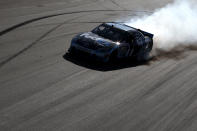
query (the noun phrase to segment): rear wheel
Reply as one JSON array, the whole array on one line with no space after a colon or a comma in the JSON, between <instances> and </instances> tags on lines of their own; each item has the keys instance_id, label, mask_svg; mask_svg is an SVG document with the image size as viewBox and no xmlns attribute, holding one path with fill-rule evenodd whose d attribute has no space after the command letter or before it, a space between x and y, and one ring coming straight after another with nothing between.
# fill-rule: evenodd
<instances>
[{"instance_id":1,"label":"rear wheel","mask_svg":"<svg viewBox=\"0 0 197 131\"><path fill-rule=\"evenodd\" d=\"M145 49L147 52L151 52L151 51L153 47L153 42L151 38L150 42L147 43Z\"/></svg>"},{"instance_id":2,"label":"rear wheel","mask_svg":"<svg viewBox=\"0 0 197 131\"><path fill-rule=\"evenodd\" d=\"M146 61L150 59L150 53L153 47L153 40L151 38L147 37L144 39L146 39L145 43L146 43L144 47L141 47L141 48L138 53L137 57L137 61Z\"/></svg>"},{"instance_id":3,"label":"rear wheel","mask_svg":"<svg viewBox=\"0 0 197 131\"><path fill-rule=\"evenodd\" d=\"M150 58L150 53L151 49L147 48L148 49L140 49L140 51L138 53L136 58L138 62L139 60L139 62L148 61Z\"/></svg>"}]
</instances>

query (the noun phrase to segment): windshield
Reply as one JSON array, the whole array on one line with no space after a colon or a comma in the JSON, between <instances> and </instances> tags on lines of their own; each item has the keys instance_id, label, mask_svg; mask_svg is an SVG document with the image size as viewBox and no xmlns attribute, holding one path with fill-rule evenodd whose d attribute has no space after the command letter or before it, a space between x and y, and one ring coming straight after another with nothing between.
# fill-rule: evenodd
<instances>
[{"instance_id":1,"label":"windshield","mask_svg":"<svg viewBox=\"0 0 197 131\"><path fill-rule=\"evenodd\" d=\"M122 32L119 30L112 27L108 27L103 25L98 26L100 27L95 28L92 32L107 39L109 39L116 42L117 41L126 41L128 40L124 37L122 36L125 36L123 30Z\"/></svg>"}]
</instances>

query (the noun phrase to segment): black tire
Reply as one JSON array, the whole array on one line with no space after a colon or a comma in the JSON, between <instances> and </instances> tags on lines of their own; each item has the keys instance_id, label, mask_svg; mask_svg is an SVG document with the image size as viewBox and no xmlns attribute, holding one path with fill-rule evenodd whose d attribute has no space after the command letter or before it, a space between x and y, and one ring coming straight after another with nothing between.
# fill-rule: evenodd
<instances>
[{"instance_id":1,"label":"black tire","mask_svg":"<svg viewBox=\"0 0 197 131\"><path fill-rule=\"evenodd\" d=\"M144 62L149 60L150 58L150 51L145 50L141 49L138 53L136 57L136 60L139 62Z\"/></svg>"},{"instance_id":2,"label":"black tire","mask_svg":"<svg viewBox=\"0 0 197 131\"><path fill-rule=\"evenodd\" d=\"M146 43L144 48L147 52L151 52L151 51L153 47L153 39L147 36L145 36L145 41Z\"/></svg>"},{"instance_id":3,"label":"black tire","mask_svg":"<svg viewBox=\"0 0 197 131\"><path fill-rule=\"evenodd\" d=\"M148 44L144 46L146 47L142 47L139 51L137 55L137 61L141 61L140 62L144 61L148 61L150 58L150 53L153 47L153 40L151 39L152 40L148 43L146 43Z\"/></svg>"},{"instance_id":4,"label":"black tire","mask_svg":"<svg viewBox=\"0 0 197 131\"><path fill-rule=\"evenodd\" d=\"M151 52L151 51L153 47L153 41L151 41L151 42L147 44L146 50L147 52Z\"/></svg>"},{"instance_id":5,"label":"black tire","mask_svg":"<svg viewBox=\"0 0 197 131\"><path fill-rule=\"evenodd\" d=\"M117 50L113 51L111 55L109 57L109 62L114 62L117 58Z\"/></svg>"}]
</instances>

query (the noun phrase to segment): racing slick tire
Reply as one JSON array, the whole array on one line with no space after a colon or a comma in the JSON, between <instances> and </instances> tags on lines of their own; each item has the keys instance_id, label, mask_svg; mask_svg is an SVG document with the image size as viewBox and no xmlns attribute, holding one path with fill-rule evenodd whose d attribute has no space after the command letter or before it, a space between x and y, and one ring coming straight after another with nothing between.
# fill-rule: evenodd
<instances>
[{"instance_id":1,"label":"racing slick tire","mask_svg":"<svg viewBox=\"0 0 197 131\"><path fill-rule=\"evenodd\" d=\"M110 54L108 62L114 62L117 58L117 50L116 50L114 51L113 51L111 55Z\"/></svg>"}]
</instances>

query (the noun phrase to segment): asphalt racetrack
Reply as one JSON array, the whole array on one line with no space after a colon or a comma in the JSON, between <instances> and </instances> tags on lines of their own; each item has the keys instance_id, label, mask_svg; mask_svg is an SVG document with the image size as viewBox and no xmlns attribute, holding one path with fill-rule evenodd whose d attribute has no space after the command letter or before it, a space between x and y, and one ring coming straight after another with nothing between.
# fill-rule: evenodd
<instances>
[{"instance_id":1,"label":"asphalt racetrack","mask_svg":"<svg viewBox=\"0 0 197 131\"><path fill-rule=\"evenodd\" d=\"M69 47L71 38L78 33L89 31L102 22L115 21L123 22L136 16L141 16L145 14L151 14L155 9L161 8L173 0L88 0L17 0L2 0L0 3L0 130L3 131L64 131L197 131L197 55L196 51L188 51L186 57L176 58L176 54L170 57L161 57L147 64L138 64L126 61L109 65L103 65L98 63L94 63L90 60L85 58L75 58L64 56Z\"/></svg>"}]
</instances>

